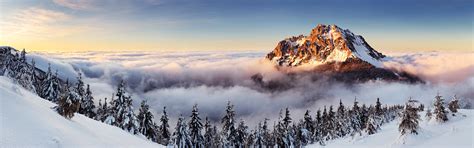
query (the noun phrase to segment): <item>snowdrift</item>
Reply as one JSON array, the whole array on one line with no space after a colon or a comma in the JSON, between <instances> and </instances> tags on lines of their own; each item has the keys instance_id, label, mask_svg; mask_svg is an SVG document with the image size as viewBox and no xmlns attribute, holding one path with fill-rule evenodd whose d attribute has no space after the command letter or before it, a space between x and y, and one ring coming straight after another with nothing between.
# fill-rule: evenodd
<instances>
[{"instance_id":1,"label":"snowdrift","mask_svg":"<svg viewBox=\"0 0 474 148\"><path fill-rule=\"evenodd\" d=\"M126 132L117 127L111 126L91 119L79 114L75 114L73 118L69 120L61 116L51 109L55 104L43 99L15 84L9 79L0 75L0 147L44 147L48 148L61 147L142 147L164 147L160 145L147 140L143 137L133 135Z\"/></svg>"},{"instance_id":2,"label":"snowdrift","mask_svg":"<svg viewBox=\"0 0 474 148\"><path fill-rule=\"evenodd\" d=\"M356 137L348 137L327 142L325 148L331 148L333 147L338 148L342 147L361 148L386 148L390 147L399 148L403 148L407 147L412 148L446 148L450 147L457 148L470 148L474 147L474 125L473 110L460 109L456 116L448 115L449 121L442 123L438 123L432 120L427 120L425 116L425 112L421 112L419 113L421 121L419 125L420 127L418 135L413 135L401 136L398 130L399 118L382 126L380 131L372 135L364 135ZM318 144L307 146L309 147L323 147Z\"/></svg>"}]
</instances>

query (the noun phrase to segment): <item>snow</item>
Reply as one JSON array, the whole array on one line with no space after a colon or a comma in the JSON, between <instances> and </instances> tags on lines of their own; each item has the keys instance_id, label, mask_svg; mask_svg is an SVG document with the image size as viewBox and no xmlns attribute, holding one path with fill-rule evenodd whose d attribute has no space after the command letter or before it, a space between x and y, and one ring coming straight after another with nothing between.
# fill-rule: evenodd
<instances>
[{"instance_id":1,"label":"snow","mask_svg":"<svg viewBox=\"0 0 474 148\"><path fill-rule=\"evenodd\" d=\"M356 51L355 52L355 56L356 56L362 60L363 60L379 68L382 68L383 66L382 62L370 56L370 50L365 46L364 45L362 39L358 36L357 36L354 44L353 45Z\"/></svg>"},{"instance_id":2,"label":"snow","mask_svg":"<svg viewBox=\"0 0 474 148\"><path fill-rule=\"evenodd\" d=\"M0 147L45 147L49 148L56 147L164 147L160 145L147 140L145 137L133 135L116 127L105 124L91 119L79 114L75 114L73 118L69 120L61 116L51 109L55 104L43 99L15 84L4 76L0 76Z\"/></svg>"},{"instance_id":3,"label":"snow","mask_svg":"<svg viewBox=\"0 0 474 148\"><path fill-rule=\"evenodd\" d=\"M472 148L474 145L473 138L474 130L473 125L474 121L472 109L460 109L458 114L455 117L449 114L447 123L437 123L432 120L428 121L425 117L425 112L420 112L419 114L421 118L420 124L419 135L414 135L400 136L398 129L398 121L396 120L382 126L380 131L372 135L365 135L353 138L354 137L348 137L327 142L325 147L329 148L334 147L359 147L368 148L372 147L376 148L381 147L406 147L427 148L425 147L433 148L444 147L467 148ZM318 144L314 144L307 147L322 147Z\"/></svg>"}]
</instances>

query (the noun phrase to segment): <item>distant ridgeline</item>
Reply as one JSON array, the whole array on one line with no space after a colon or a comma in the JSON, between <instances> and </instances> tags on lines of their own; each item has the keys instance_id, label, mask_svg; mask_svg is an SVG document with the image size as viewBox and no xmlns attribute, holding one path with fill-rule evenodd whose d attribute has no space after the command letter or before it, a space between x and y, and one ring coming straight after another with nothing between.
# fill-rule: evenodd
<instances>
[{"instance_id":1,"label":"distant ridgeline","mask_svg":"<svg viewBox=\"0 0 474 148\"><path fill-rule=\"evenodd\" d=\"M268 119L260 119L260 123L249 129L244 120L237 122L234 107L229 101L226 107L224 115L221 119L220 127L210 122L207 117L203 122L197 104L193 106L191 114L188 120L180 115L173 132L170 125L165 106L158 124L145 101L141 103L137 115L132 106L132 98L126 91L125 82L119 83L116 92L108 102L106 97L104 103L100 100L96 108L90 87L83 82L80 73L73 85L58 79L57 71L53 74L49 65L47 72L36 69L34 59L27 63L24 50L20 52L10 47L0 47L0 75L8 77L18 84L45 99L57 104L54 110L68 119L73 117L75 112L90 118L122 129L132 134L142 135L152 141L164 145L178 147L208 147L212 148L219 147L302 147L312 144L326 145L328 141L354 136L360 136L364 134L371 135L380 131L380 127L397 119L401 120L398 128L401 135L417 135L419 128L420 112L424 110L424 105L411 99L404 105L382 105L379 99L374 100L375 104L368 105L364 104L360 105L356 99L351 106L344 106L341 100L337 107L332 105L322 108L316 109L312 113L309 108L300 121L292 120L289 108L280 111L280 115L271 127ZM455 116L459 107L456 97L446 106L441 96L436 95L433 107L429 106L425 117L438 122L444 122L448 120L448 110ZM432 113L429 107L434 109Z\"/></svg>"}]
</instances>

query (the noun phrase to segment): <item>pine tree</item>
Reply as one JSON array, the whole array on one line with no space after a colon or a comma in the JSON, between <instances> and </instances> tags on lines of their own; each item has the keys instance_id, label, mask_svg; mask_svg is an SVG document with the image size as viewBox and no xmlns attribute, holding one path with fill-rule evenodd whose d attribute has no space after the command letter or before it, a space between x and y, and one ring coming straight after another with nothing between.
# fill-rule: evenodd
<instances>
[{"instance_id":1,"label":"pine tree","mask_svg":"<svg viewBox=\"0 0 474 148\"><path fill-rule=\"evenodd\" d=\"M453 117L455 114L453 113L457 113L459 108L460 108L459 105L458 100L456 96L454 96L452 100L448 103L448 107L449 109L453 114L452 113Z\"/></svg>"},{"instance_id":2,"label":"pine tree","mask_svg":"<svg viewBox=\"0 0 474 148\"><path fill-rule=\"evenodd\" d=\"M332 104L329 108L329 110L326 117L326 133L325 138L327 140L331 140L337 138L336 129L335 112L333 111L333 107Z\"/></svg>"},{"instance_id":3,"label":"pine tree","mask_svg":"<svg viewBox=\"0 0 474 148\"><path fill-rule=\"evenodd\" d=\"M360 108L359 108L357 100L355 98L354 103L354 104L350 114L350 118L351 130L350 132L353 137L356 134L361 134L361 132L360 132L362 128L361 123L362 125L361 117Z\"/></svg>"},{"instance_id":4,"label":"pine tree","mask_svg":"<svg viewBox=\"0 0 474 148\"><path fill-rule=\"evenodd\" d=\"M58 104L55 108L58 113L63 116L69 119L73 117L75 112L76 112L79 110L80 104L79 97L74 91L70 91L69 88L68 84L66 84L66 86L58 102Z\"/></svg>"},{"instance_id":5,"label":"pine tree","mask_svg":"<svg viewBox=\"0 0 474 148\"><path fill-rule=\"evenodd\" d=\"M175 147L182 148L188 148L192 147L191 141L187 129L186 123L181 115L178 119L177 124L175 128L175 132L173 134L174 143Z\"/></svg>"},{"instance_id":6,"label":"pine tree","mask_svg":"<svg viewBox=\"0 0 474 148\"><path fill-rule=\"evenodd\" d=\"M256 129L254 131L254 147L258 148L262 148L265 147L265 140L264 131L262 125L262 124L260 121L257 125Z\"/></svg>"},{"instance_id":7,"label":"pine tree","mask_svg":"<svg viewBox=\"0 0 474 148\"><path fill-rule=\"evenodd\" d=\"M337 129L336 133L337 137L343 137L348 133L350 129L349 129L350 127L348 123L350 123L350 122L347 117L348 117L347 114L345 107L342 102L342 100L340 100L338 110L337 108L336 117L336 129Z\"/></svg>"},{"instance_id":8,"label":"pine tree","mask_svg":"<svg viewBox=\"0 0 474 148\"><path fill-rule=\"evenodd\" d=\"M303 124L300 132L304 135L300 135L305 139L302 140L304 140L303 144L305 145L313 142L312 141L311 134L312 136L315 130L314 123L314 122L310 114L310 112L309 110L305 110L307 111L305 112L302 124Z\"/></svg>"},{"instance_id":9,"label":"pine tree","mask_svg":"<svg viewBox=\"0 0 474 148\"><path fill-rule=\"evenodd\" d=\"M38 76L36 68L36 64L34 59L31 59L31 65L29 70L31 73L31 80L35 88L35 93L39 95L40 96L42 92L42 90L43 90L41 81L38 77Z\"/></svg>"},{"instance_id":10,"label":"pine tree","mask_svg":"<svg viewBox=\"0 0 474 148\"><path fill-rule=\"evenodd\" d=\"M57 78L57 73L56 71L56 76L52 74L50 64L48 64L48 70L46 73L46 77L43 81L42 88L42 90L40 94L41 97L52 102L57 102L59 97L59 94L61 90L58 79Z\"/></svg>"},{"instance_id":11,"label":"pine tree","mask_svg":"<svg viewBox=\"0 0 474 148\"><path fill-rule=\"evenodd\" d=\"M248 138L248 134L247 131L248 127L246 126L244 121L241 119L237 127L236 132L236 140L235 140L236 142L235 147L239 147L237 148L243 147L241 148L245 147L246 143L246 139Z\"/></svg>"},{"instance_id":12,"label":"pine tree","mask_svg":"<svg viewBox=\"0 0 474 148\"><path fill-rule=\"evenodd\" d=\"M261 131L263 135L263 144L267 147L273 147L274 145L274 141L271 132L270 134L270 129L268 127L268 122L266 122L270 119L266 118L265 117L264 122L262 126L262 131Z\"/></svg>"},{"instance_id":13,"label":"pine tree","mask_svg":"<svg viewBox=\"0 0 474 148\"><path fill-rule=\"evenodd\" d=\"M433 114L434 112L436 121L440 122L444 122L448 120L447 115L446 116L447 112L445 111L444 102L444 98L443 100L439 94L435 97L435 101L434 106L435 108Z\"/></svg>"},{"instance_id":14,"label":"pine tree","mask_svg":"<svg viewBox=\"0 0 474 148\"><path fill-rule=\"evenodd\" d=\"M19 64L18 74L16 77L16 79L21 86L27 90L36 94L36 88L34 82L34 76L31 70L32 69L30 65L26 62L26 59L22 58L25 60L21 60Z\"/></svg>"},{"instance_id":15,"label":"pine tree","mask_svg":"<svg viewBox=\"0 0 474 148\"><path fill-rule=\"evenodd\" d=\"M222 139L218 131L216 126L213 126L212 131L213 138L212 143L213 147L222 147Z\"/></svg>"},{"instance_id":16,"label":"pine tree","mask_svg":"<svg viewBox=\"0 0 474 148\"><path fill-rule=\"evenodd\" d=\"M105 110L103 108L102 101L103 100L99 99L98 108L97 106L96 117L95 115L94 120L100 121L103 122L102 119L105 113Z\"/></svg>"},{"instance_id":17,"label":"pine tree","mask_svg":"<svg viewBox=\"0 0 474 148\"><path fill-rule=\"evenodd\" d=\"M315 132L313 134L314 140L312 141L319 142L320 145L325 145L325 143L323 139L324 133L324 126L323 128L324 123L323 118L321 114L321 110L319 108L318 110L315 119Z\"/></svg>"},{"instance_id":18,"label":"pine tree","mask_svg":"<svg viewBox=\"0 0 474 148\"><path fill-rule=\"evenodd\" d=\"M107 102L107 98L105 98L104 105L103 104L104 114L101 120L105 123L111 125L116 125L116 118L115 120L116 111L114 107L114 102L113 95L110 102ZM109 106L107 106L108 103L111 105Z\"/></svg>"},{"instance_id":19,"label":"pine tree","mask_svg":"<svg viewBox=\"0 0 474 148\"><path fill-rule=\"evenodd\" d=\"M171 139L171 135L170 133L168 121L169 121L168 116L166 111L166 107L164 107L163 110L163 114L160 119L161 125L159 126L160 130L159 131L160 133L158 137L160 138L159 143L164 145L168 145L170 143L168 143Z\"/></svg>"},{"instance_id":20,"label":"pine tree","mask_svg":"<svg viewBox=\"0 0 474 148\"><path fill-rule=\"evenodd\" d=\"M377 126L378 124L376 120L377 120L376 117L376 115L374 114L370 114L367 122L366 123L365 128L365 132L369 135L375 134L377 131Z\"/></svg>"},{"instance_id":21,"label":"pine tree","mask_svg":"<svg viewBox=\"0 0 474 148\"><path fill-rule=\"evenodd\" d=\"M84 101L85 93L86 93L84 87L84 82L82 80L82 75L79 71L78 74L78 75L76 84L74 90L78 95L80 99L81 103L81 106L83 101Z\"/></svg>"},{"instance_id":22,"label":"pine tree","mask_svg":"<svg viewBox=\"0 0 474 148\"><path fill-rule=\"evenodd\" d=\"M146 100L143 100L141 103L139 110L139 113L137 117L139 124L139 133L140 133L145 136L149 139L153 141L157 141L156 133L155 133L157 129L156 129L154 121L154 117L152 113L151 113L149 109L149 105L146 102Z\"/></svg>"},{"instance_id":23,"label":"pine tree","mask_svg":"<svg viewBox=\"0 0 474 148\"><path fill-rule=\"evenodd\" d=\"M88 86L87 84L86 91L81 102L81 106L79 110L79 113L84 115L88 117L93 119L96 115L95 111L94 111L96 107L95 106L93 101L94 99L92 95L89 84Z\"/></svg>"},{"instance_id":24,"label":"pine tree","mask_svg":"<svg viewBox=\"0 0 474 148\"><path fill-rule=\"evenodd\" d=\"M419 116L417 112L417 109L413 107L410 103L407 103L403 112L402 113L402 117L401 121L399 125L399 130L401 134L401 135L410 134L408 133L414 134L418 134L417 130L418 128L419 121Z\"/></svg>"},{"instance_id":25,"label":"pine tree","mask_svg":"<svg viewBox=\"0 0 474 148\"><path fill-rule=\"evenodd\" d=\"M118 115L123 119L119 127L129 132L129 133L136 134L139 132L140 126L136 116L133 111L132 102L131 104L132 100L130 99L126 99L125 105L122 109L124 110ZM129 98L128 96L127 98Z\"/></svg>"},{"instance_id":26,"label":"pine tree","mask_svg":"<svg viewBox=\"0 0 474 148\"><path fill-rule=\"evenodd\" d=\"M209 120L207 116L205 119L204 130L205 134L204 132L204 138L203 143L204 147L208 148L210 147L214 147L212 140L213 142L213 135L212 130L213 130Z\"/></svg>"},{"instance_id":27,"label":"pine tree","mask_svg":"<svg viewBox=\"0 0 474 148\"><path fill-rule=\"evenodd\" d=\"M229 101L227 104L225 116L221 119L222 129L222 136L224 145L222 146L227 147L234 147L237 134L236 132L235 125L235 121L234 119L235 113L233 109L234 106Z\"/></svg>"},{"instance_id":28,"label":"pine tree","mask_svg":"<svg viewBox=\"0 0 474 148\"><path fill-rule=\"evenodd\" d=\"M190 133L191 143L193 148L200 148L204 146L203 141L203 137L201 131L203 127L202 122L201 124L201 119L199 116L199 114L197 105L196 103L193 107L192 113L190 117L191 118L188 124L189 131Z\"/></svg>"}]
</instances>

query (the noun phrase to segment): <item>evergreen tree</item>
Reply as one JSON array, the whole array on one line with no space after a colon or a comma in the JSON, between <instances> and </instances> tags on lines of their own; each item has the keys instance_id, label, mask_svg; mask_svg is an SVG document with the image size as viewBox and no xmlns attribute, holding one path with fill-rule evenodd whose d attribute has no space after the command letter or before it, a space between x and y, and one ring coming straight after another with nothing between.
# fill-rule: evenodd
<instances>
[{"instance_id":1,"label":"evergreen tree","mask_svg":"<svg viewBox=\"0 0 474 148\"><path fill-rule=\"evenodd\" d=\"M236 137L237 135L235 127L235 121L234 119L235 113L233 109L234 106L229 101L227 104L225 116L221 119L222 129L222 135L224 147L234 147L235 145Z\"/></svg>"},{"instance_id":2,"label":"evergreen tree","mask_svg":"<svg viewBox=\"0 0 474 148\"><path fill-rule=\"evenodd\" d=\"M96 115L95 111L94 111L96 107L95 106L93 101L94 99L91 92L89 84L88 86L87 84L86 91L81 102L81 106L79 110L79 113L84 115L90 118L94 118Z\"/></svg>"},{"instance_id":3,"label":"evergreen tree","mask_svg":"<svg viewBox=\"0 0 474 148\"><path fill-rule=\"evenodd\" d=\"M160 128L159 132L160 130L159 139L160 137L159 143L164 145L168 145L170 143L168 143L171 139L171 135L170 133L168 121L169 121L166 110L166 107L164 107L163 110L163 114L160 119L161 125L159 126Z\"/></svg>"},{"instance_id":4,"label":"evergreen tree","mask_svg":"<svg viewBox=\"0 0 474 148\"><path fill-rule=\"evenodd\" d=\"M80 99L81 103L81 106L83 101L84 103L85 92L86 94L84 87L84 82L82 80L82 75L79 71L78 74L78 75L76 84L74 90L78 95Z\"/></svg>"},{"instance_id":5,"label":"evergreen tree","mask_svg":"<svg viewBox=\"0 0 474 148\"><path fill-rule=\"evenodd\" d=\"M412 104L408 103L407 103L403 112L402 113L402 117L401 121L399 125L399 130L402 135L409 134L409 133L414 134L418 134L417 130L418 128L419 121L419 116L417 112L417 109L412 106Z\"/></svg>"},{"instance_id":6,"label":"evergreen tree","mask_svg":"<svg viewBox=\"0 0 474 148\"><path fill-rule=\"evenodd\" d=\"M201 118L199 116L197 105L196 103L193 107L192 113L190 117L191 118L188 124L189 131L190 133L191 143L193 148L200 148L204 146L202 133L201 132L203 126L201 122Z\"/></svg>"},{"instance_id":7,"label":"evergreen tree","mask_svg":"<svg viewBox=\"0 0 474 148\"><path fill-rule=\"evenodd\" d=\"M357 100L355 98L354 103L354 104L350 114L350 118L351 130L350 132L353 137L356 134L361 134L361 132L360 132L362 128L361 123L362 125L361 117L360 108L359 108Z\"/></svg>"},{"instance_id":8,"label":"evergreen tree","mask_svg":"<svg viewBox=\"0 0 474 148\"><path fill-rule=\"evenodd\" d=\"M318 142L319 142L320 145L325 145L325 143L323 139L324 135L324 123L323 118L321 114L321 110L319 108L318 110L315 119L315 132L313 134L314 136L313 141Z\"/></svg>"},{"instance_id":9,"label":"evergreen tree","mask_svg":"<svg viewBox=\"0 0 474 148\"><path fill-rule=\"evenodd\" d=\"M349 133L350 129L349 129L350 127L348 123L350 123L345 107L342 102L342 100L340 100L339 106L337 110L336 117L336 136L339 137L343 137L347 134Z\"/></svg>"},{"instance_id":10,"label":"evergreen tree","mask_svg":"<svg viewBox=\"0 0 474 148\"><path fill-rule=\"evenodd\" d=\"M27 90L28 90L36 94L36 88L34 82L34 76L31 70L32 69L30 65L26 62L26 58L25 60L21 60L19 64L18 74L16 77L16 79L21 86Z\"/></svg>"},{"instance_id":11,"label":"evergreen tree","mask_svg":"<svg viewBox=\"0 0 474 148\"><path fill-rule=\"evenodd\" d=\"M370 114L367 122L366 123L365 128L365 132L369 135L375 134L377 131L377 126L378 124L376 120L377 120L376 117L376 115L374 114Z\"/></svg>"},{"instance_id":12,"label":"evergreen tree","mask_svg":"<svg viewBox=\"0 0 474 148\"><path fill-rule=\"evenodd\" d=\"M56 76L52 74L50 64L48 64L48 70L47 70L45 79L43 80L42 89L42 90L40 94L41 97L52 102L57 102L59 97L59 94L61 90L59 83L59 81L57 78L57 73L56 71Z\"/></svg>"},{"instance_id":13,"label":"evergreen tree","mask_svg":"<svg viewBox=\"0 0 474 148\"><path fill-rule=\"evenodd\" d=\"M270 120L266 118L265 117L264 122L262 126L262 131L261 131L263 135L263 144L267 147L273 147L274 145L274 137L273 139L271 132L270 134L270 129L268 127L268 122L266 121Z\"/></svg>"},{"instance_id":14,"label":"evergreen tree","mask_svg":"<svg viewBox=\"0 0 474 148\"><path fill-rule=\"evenodd\" d=\"M448 103L448 108L453 114L454 117L455 114L454 113L457 113L459 108L460 108L459 105L458 100L456 96L454 96L452 100Z\"/></svg>"},{"instance_id":15,"label":"evergreen tree","mask_svg":"<svg viewBox=\"0 0 474 148\"><path fill-rule=\"evenodd\" d=\"M125 105L122 109L124 110L118 115L123 119L119 127L131 133L136 134L139 132L140 126L136 116L133 111L132 102L131 104L132 100L130 99L126 99Z\"/></svg>"},{"instance_id":16,"label":"evergreen tree","mask_svg":"<svg viewBox=\"0 0 474 148\"><path fill-rule=\"evenodd\" d=\"M98 108L97 106L96 117L95 115L94 120L100 121L103 122L102 119L105 113L105 110L103 108L102 101L103 100L99 99Z\"/></svg>"},{"instance_id":17,"label":"evergreen tree","mask_svg":"<svg viewBox=\"0 0 474 148\"><path fill-rule=\"evenodd\" d=\"M80 104L79 97L74 91L70 91L68 86L67 84L58 102L58 104L55 108L58 113L63 116L69 119L73 117L75 112L76 112L79 110Z\"/></svg>"},{"instance_id":18,"label":"evergreen tree","mask_svg":"<svg viewBox=\"0 0 474 148\"><path fill-rule=\"evenodd\" d=\"M147 137L149 139L153 141L157 141L157 136L156 138L157 133L155 133L157 129L156 128L154 121L154 117L152 113L151 113L149 109L149 105L146 102L146 100L143 100L141 103L139 110L139 113L137 117L139 124L139 132L143 135Z\"/></svg>"},{"instance_id":19,"label":"evergreen tree","mask_svg":"<svg viewBox=\"0 0 474 148\"><path fill-rule=\"evenodd\" d=\"M116 125L116 122L115 117L116 111L113 104L115 102L112 95L110 103L108 101L107 103L107 98L105 98L104 104L103 106L104 114L101 120L105 123L111 125ZM108 102L110 105L111 106L107 106Z\"/></svg>"},{"instance_id":20,"label":"evergreen tree","mask_svg":"<svg viewBox=\"0 0 474 148\"><path fill-rule=\"evenodd\" d=\"M265 147L265 138L263 130L262 124L260 121L257 125L256 129L254 131L254 147L258 148L262 148Z\"/></svg>"},{"instance_id":21,"label":"evergreen tree","mask_svg":"<svg viewBox=\"0 0 474 148\"><path fill-rule=\"evenodd\" d=\"M212 135L214 135L213 138L212 143L213 147L222 147L222 142L221 142L222 140L216 126L213 126Z\"/></svg>"},{"instance_id":22,"label":"evergreen tree","mask_svg":"<svg viewBox=\"0 0 474 148\"><path fill-rule=\"evenodd\" d=\"M436 121L440 122L444 122L448 120L447 115L446 116L447 112L445 111L444 102L444 98L443 100L439 94L435 97L435 101L434 106L435 108L433 114L434 112Z\"/></svg>"},{"instance_id":23,"label":"evergreen tree","mask_svg":"<svg viewBox=\"0 0 474 148\"><path fill-rule=\"evenodd\" d=\"M242 120L241 119L237 127L236 132L236 142L235 147L241 148L245 147L246 143L247 143L246 141L248 137L248 135L247 131L248 127L246 126L244 121Z\"/></svg>"},{"instance_id":24,"label":"evergreen tree","mask_svg":"<svg viewBox=\"0 0 474 148\"><path fill-rule=\"evenodd\" d=\"M312 143L312 141L311 134L312 136L315 130L314 123L314 122L310 114L310 111L308 110L307 109L304 115L302 128L300 130L302 131L300 131L302 135L301 135L304 139L303 138L304 142L302 142L306 145L307 144Z\"/></svg>"},{"instance_id":25,"label":"evergreen tree","mask_svg":"<svg viewBox=\"0 0 474 148\"><path fill-rule=\"evenodd\" d=\"M41 81L38 77L37 71L36 68L36 64L34 59L31 59L31 65L29 70L31 73L31 80L35 88L35 93L39 95L40 96L41 96L42 90L43 90Z\"/></svg>"},{"instance_id":26,"label":"evergreen tree","mask_svg":"<svg viewBox=\"0 0 474 148\"><path fill-rule=\"evenodd\" d=\"M175 132L173 134L174 143L175 147L182 148L188 148L192 147L191 141L187 129L186 123L181 115L178 119L177 124L175 128Z\"/></svg>"},{"instance_id":27,"label":"evergreen tree","mask_svg":"<svg viewBox=\"0 0 474 148\"><path fill-rule=\"evenodd\" d=\"M207 116L205 119L204 130L205 131L204 135L204 139L203 143L204 147L208 148L210 147L214 147L212 140L213 142L213 135L212 130L213 130L209 120Z\"/></svg>"}]
</instances>

